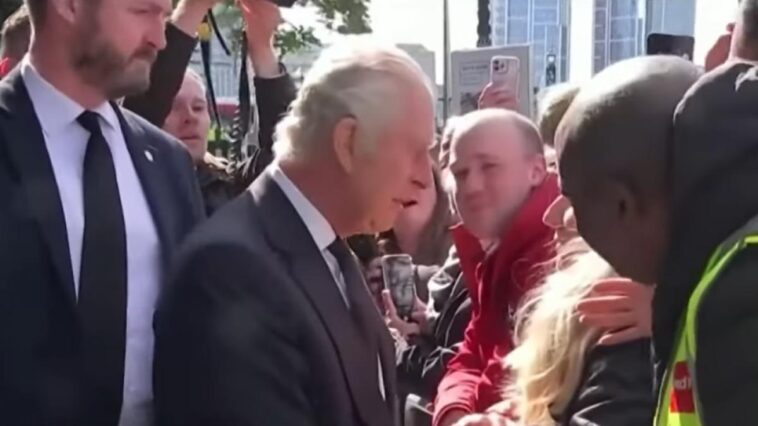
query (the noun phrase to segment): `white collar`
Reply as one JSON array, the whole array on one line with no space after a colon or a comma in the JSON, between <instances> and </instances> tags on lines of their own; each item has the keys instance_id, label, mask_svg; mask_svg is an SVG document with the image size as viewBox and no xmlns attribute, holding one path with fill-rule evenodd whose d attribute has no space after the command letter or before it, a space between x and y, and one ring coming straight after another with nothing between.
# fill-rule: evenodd
<instances>
[{"instance_id":1,"label":"white collar","mask_svg":"<svg viewBox=\"0 0 758 426\"><path fill-rule=\"evenodd\" d=\"M41 126L44 132L49 135L59 134L65 127L75 122L85 110L82 106L61 92L41 76L30 61L28 55L22 60L21 71L23 80L33 104ZM101 120L113 129L119 129L120 125L116 113L109 102L105 102L92 111L100 116Z\"/></svg>"},{"instance_id":2,"label":"white collar","mask_svg":"<svg viewBox=\"0 0 758 426\"><path fill-rule=\"evenodd\" d=\"M332 244L337 237L334 230L327 220L287 176L281 169L276 162L270 166L270 174L273 179L279 186L304 222L319 250L323 252Z\"/></svg>"}]
</instances>

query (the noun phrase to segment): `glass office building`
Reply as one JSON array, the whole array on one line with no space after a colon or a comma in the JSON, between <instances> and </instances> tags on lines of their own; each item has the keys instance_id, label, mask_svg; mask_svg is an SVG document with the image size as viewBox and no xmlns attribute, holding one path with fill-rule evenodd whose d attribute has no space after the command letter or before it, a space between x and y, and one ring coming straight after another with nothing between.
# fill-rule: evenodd
<instances>
[{"instance_id":1,"label":"glass office building","mask_svg":"<svg viewBox=\"0 0 758 426\"><path fill-rule=\"evenodd\" d=\"M545 72L547 56L552 54L556 56L557 81L587 78L615 62L645 53L646 36L653 32L686 35L694 35L696 0L491 0L492 38L494 45L532 43L533 64L533 86L545 86ZM577 75L570 75L569 70L573 72L578 70ZM571 61L580 61L579 67Z\"/></svg>"},{"instance_id":2,"label":"glass office building","mask_svg":"<svg viewBox=\"0 0 758 426\"><path fill-rule=\"evenodd\" d=\"M532 44L532 86L545 87L545 73L548 55L555 55L557 82L565 81L568 77L568 40L569 6L570 0L491 0L492 37L493 45Z\"/></svg>"},{"instance_id":3,"label":"glass office building","mask_svg":"<svg viewBox=\"0 0 758 426\"><path fill-rule=\"evenodd\" d=\"M593 26L593 72L597 73L609 65L621 60L637 56L645 53L645 40L646 36L645 21L645 0L595 0Z\"/></svg>"}]
</instances>

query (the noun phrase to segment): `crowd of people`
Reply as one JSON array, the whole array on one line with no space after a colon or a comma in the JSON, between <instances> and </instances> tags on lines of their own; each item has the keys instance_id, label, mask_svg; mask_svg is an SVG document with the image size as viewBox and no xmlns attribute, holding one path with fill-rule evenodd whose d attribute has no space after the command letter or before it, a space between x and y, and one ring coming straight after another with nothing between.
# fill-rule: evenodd
<instances>
[{"instance_id":1,"label":"crowd of people","mask_svg":"<svg viewBox=\"0 0 758 426\"><path fill-rule=\"evenodd\" d=\"M0 36L0 237L0 425L170 426L217 425L337 426L758 425L752 403L758 387L758 286L758 200L752 187L758 174L758 0L741 0L735 20L709 51L704 69L676 56L644 56L615 63L586 82L560 84L541 94L536 118L517 113L517 98L490 85L484 88L477 111L449 119L440 133L435 127L436 93L421 68L405 52L367 37L349 37L325 49L298 88L275 54L274 36L281 19L278 5L266 0L240 0L258 115L257 152L244 161L232 162L208 154L209 102L203 78L188 67L203 17L219 0L157 0L28 0L3 24ZM411 259L413 302L403 314L386 281L386 260L401 254Z\"/></svg>"}]
</instances>

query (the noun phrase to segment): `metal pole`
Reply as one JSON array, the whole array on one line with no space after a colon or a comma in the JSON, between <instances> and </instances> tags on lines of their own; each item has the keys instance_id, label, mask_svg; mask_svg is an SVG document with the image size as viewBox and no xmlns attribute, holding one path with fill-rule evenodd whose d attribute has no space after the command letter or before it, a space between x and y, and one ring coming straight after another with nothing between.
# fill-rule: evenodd
<instances>
[{"instance_id":1,"label":"metal pole","mask_svg":"<svg viewBox=\"0 0 758 426\"><path fill-rule=\"evenodd\" d=\"M450 109L449 101L450 102L449 92L450 88L450 44L449 9L449 0L443 0L443 79L443 120L446 122L449 117Z\"/></svg>"}]
</instances>

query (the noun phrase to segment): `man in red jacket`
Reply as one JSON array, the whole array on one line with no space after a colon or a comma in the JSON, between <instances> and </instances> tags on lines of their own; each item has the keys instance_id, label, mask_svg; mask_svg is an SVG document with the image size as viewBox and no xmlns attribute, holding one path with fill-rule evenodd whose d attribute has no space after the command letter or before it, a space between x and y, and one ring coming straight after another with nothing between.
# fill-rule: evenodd
<instances>
[{"instance_id":1,"label":"man in red jacket","mask_svg":"<svg viewBox=\"0 0 758 426\"><path fill-rule=\"evenodd\" d=\"M512 347L510 315L517 307L524 293L540 280L542 267L552 256L551 244L552 232L542 221L545 210L559 194L556 177L547 173L539 132L529 120L511 111L489 109L471 113L456 122L452 143L449 176L455 203L463 223L452 231L473 304L472 318L465 333L465 339L458 353L449 363L447 373L439 385L434 412L434 426L452 426L467 414L482 411L502 399L499 391L503 381L502 358Z\"/></svg>"}]
</instances>

